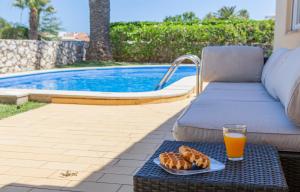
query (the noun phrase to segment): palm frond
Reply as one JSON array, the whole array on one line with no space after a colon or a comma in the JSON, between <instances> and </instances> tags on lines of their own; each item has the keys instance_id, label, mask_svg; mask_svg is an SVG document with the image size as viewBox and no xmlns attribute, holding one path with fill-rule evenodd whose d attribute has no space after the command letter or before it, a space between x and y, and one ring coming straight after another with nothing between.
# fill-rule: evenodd
<instances>
[{"instance_id":1,"label":"palm frond","mask_svg":"<svg viewBox=\"0 0 300 192\"><path fill-rule=\"evenodd\" d=\"M15 0L13 4L13 6L17 7L21 9L24 9L26 7L27 1L25 0Z\"/></svg>"}]
</instances>

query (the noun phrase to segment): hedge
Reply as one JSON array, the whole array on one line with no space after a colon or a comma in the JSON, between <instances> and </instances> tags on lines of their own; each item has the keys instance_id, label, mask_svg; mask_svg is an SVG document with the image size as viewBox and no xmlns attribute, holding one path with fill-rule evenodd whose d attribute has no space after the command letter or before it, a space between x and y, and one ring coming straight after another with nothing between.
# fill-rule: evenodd
<instances>
[{"instance_id":1,"label":"hedge","mask_svg":"<svg viewBox=\"0 0 300 192\"><path fill-rule=\"evenodd\" d=\"M153 22L142 22L120 23L115 23L111 25L111 40L114 59L117 61L140 62L171 62L177 57L184 54L195 54L200 56L203 47L210 45L253 45L263 47L266 51L266 56L270 53L272 49L274 30L274 21L270 20L263 20L259 21L255 20L210 20L197 23L171 23L165 22L161 23Z\"/></svg>"}]
</instances>

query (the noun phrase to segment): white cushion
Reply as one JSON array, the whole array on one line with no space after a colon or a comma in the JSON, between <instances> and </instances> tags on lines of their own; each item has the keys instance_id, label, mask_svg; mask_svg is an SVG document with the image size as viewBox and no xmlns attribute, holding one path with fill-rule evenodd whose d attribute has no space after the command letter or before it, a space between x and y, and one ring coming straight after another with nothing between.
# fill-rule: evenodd
<instances>
[{"instance_id":1,"label":"white cushion","mask_svg":"<svg viewBox=\"0 0 300 192\"><path fill-rule=\"evenodd\" d=\"M281 48L276 50L275 50L268 60L264 66L261 79L261 81L265 86L265 81L268 76L272 73L272 71L275 67L280 61L280 60L284 54L285 54L290 50L286 48Z\"/></svg>"},{"instance_id":2,"label":"white cushion","mask_svg":"<svg viewBox=\"0 0 300 192\"><path fill-rule=\"evenodd\" d=\"M261 82L261 76L264 63L264 58L263 51L260 47L240 46L211 46L203 49L202 56L202 60L203 64L202 73L203 81L208 82Z\"/></svg>"},{"instance_id":3,"label":"white cushion","mask_svg":"<svg viewBox=\"0 0 300 192\"><path fill-rule=\"evenodd\" d=\"M300 107L299 103L300 97L299 91L300 87L299 82L300 84L300 48L298 48L293 50L289 51L283 55L279 62L274 68L271 73L266 79L265 84L268 91L274 97L279 99L284 106L286 113L291 120L293 120L296 125L300 126Z\"/></svg>"},{"instance_id":4,"label":"white cushion","mask_svg":"<svg viewBox=\"0 0 300 192\"><path fill-rule=\"evenodd\" d=\"M223 142L222 127L225 124L233 124L237 123L246 124L248 128L248 133L247 140L252 143L266 143L276 146L279 150L286 151L295 151L300 152L300 128L294 125L285 114L284 108L282 104L274 99L266 93L262 94L263 88L257 84L240 84L240 87L243 87L238 95L238 85L230 83L224 86L224 91L221 91L222 84L214 85L214 83L211 85L220 87L218 92L213 92L213 89L205 89L203 93L194 101L191 104L179 118L176 123L173 130L173 134L176 140L189 141L214 142ZM237 88L235 94L232 90L226 91L226 87L231 85ZM228 95L228 92L232 92L232 98L227 97L222 95ZM241 97L242 92L251 96ZM206 94L211 94L209 98ZM215 93L216 95L212 97Z\"/></svg>"},{"instance_id":5,"label":"white cushion","mask_svg":"<svg viewBox=\"0 0 300 192\"><path fill-rule=\"evenodd\" d=\"M221 101L219 100L228 101L257 101L272 102L277 101L267 93L264 87L261 83L232 83L216 82L212 82L214 83L209 83L205 89L206 90L202 92L200 96L196 98L194 102L196 102L203 99L208 100L216 100Z\"/></svg>"}]
</instances>

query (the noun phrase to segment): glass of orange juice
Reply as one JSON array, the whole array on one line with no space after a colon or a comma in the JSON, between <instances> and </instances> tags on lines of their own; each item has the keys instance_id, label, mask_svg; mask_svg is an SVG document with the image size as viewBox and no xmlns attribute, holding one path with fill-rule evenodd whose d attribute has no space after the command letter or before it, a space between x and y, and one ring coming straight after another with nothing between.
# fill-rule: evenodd
<instances>
[{"instance_id":1,"label":"glass of orange juice","mask_svg":"<svg viewBox=\"0 0 300 192\"><path fill-rule=\"evenodd\" d=\"M244 150L246 142L246 133L247 129L246 125L238 124L228 124L223 126L223 133L225 145L227 153L228 159L234 161L238 161L243 160L244 156Z\"/></svg>"}]
</instances>

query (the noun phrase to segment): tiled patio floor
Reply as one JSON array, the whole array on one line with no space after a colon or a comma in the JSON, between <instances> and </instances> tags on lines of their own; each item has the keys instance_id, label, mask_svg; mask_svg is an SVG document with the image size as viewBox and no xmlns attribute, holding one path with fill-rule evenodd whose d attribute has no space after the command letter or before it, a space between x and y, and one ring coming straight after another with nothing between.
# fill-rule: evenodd
<instances>
[{"instance_id":1,"label":"tiled patio floor","mask_svg":"<svg viewBox=\"0 0 300 192\"><path fill-rule=\"evenodd\" d=\"M188 104L189 100L176 102L171 103L131 106L94 106L49 104L44 107L8 118L0 121L0 192L50 192L65 191L108 192L132 192L132 176L164 139L172 139L170 131L174 121L182 109Z\"/></svg>"}]
</instances>

